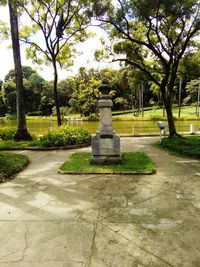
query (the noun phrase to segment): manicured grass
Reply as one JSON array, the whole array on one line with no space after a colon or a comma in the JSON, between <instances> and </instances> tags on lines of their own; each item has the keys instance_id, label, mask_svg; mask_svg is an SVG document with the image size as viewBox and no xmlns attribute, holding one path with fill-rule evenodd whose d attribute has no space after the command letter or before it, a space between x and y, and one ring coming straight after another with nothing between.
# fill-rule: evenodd
<instances>
[{"instance_id":1,"label":"manicured grass","mask_svg":"<svg viewBox=\"0 0 200 267\"><path fill-rule=\"evenodd\" d=\"M29 162L29 160L27 156L26 155L22 155L6 152L0 152L0 182L3 182L9 179L15 174L22 170Z\"/></svg>"},{"instance_id":2,"label":"manicured grass","mask_svg":"<svg viewBox=\"0 0 200 267\"><path fill-rule=\"evenodd\" d=\"M189 136L187 137L174 137L164 138L161 143L160 146L165 148L171 151L187 156L195 158L200 158L200 136Z\"/></svg>"},{"instance_id":3,"label":"manicured grass","mask_svg":"<svg viewBox=\"0 0 200 267\"><path fill-rule=\"evenodd\" d=\"M3 149L18 148L35 147L41 147L41 145L39 140L29 141L23 141L17 142L13 140L8 140L6 141L0 140L0 149Z\"/></svg>"},{"instance_id":4,"label":"manicured grass","mask_svg":"<svg viewBox=\"0 0 200 267\"><path fill-rule=\"evenodd\" d=\"M127 109L123 114L122 110L121 113L118 111L114 111L113 114L113 119L114 121L127 120L127 121L132 120L136 121L139 120L161 120L166 119L167 121L167 117L163 118L163 109L159 107L154 107L156 108L150 107L145 107L144 110L144 114L143 118L141 114L138 116L133 116L133 112L131 110L127 111ZM187 106L182 106L181 109L181 116L182 117L178 118L178 113L179 109L177 105L174 105L173 108L173 114L175 119L185 120L190 119L197 119L197 117L195 113L196 107L194 104L193 105Z\"/></svg>"},{"instance_id":5,"label":"manicured grass","mask_svg":"<svg viewBox=\"0 0 200 267\"><path fill-rule=\"evenodd\" d=\"M120 164L106 165L98 165L90 164L91 157L92 157L91 153L81 152L83 153L75 153L70 156L69 160L62 164L60 168L61 172L88 173L135 173L133 172L140 173L155 173L156 168L149 158L145 153L139 152L132 152L122 153L122 163Z\"/></svg>"}]
</instances>

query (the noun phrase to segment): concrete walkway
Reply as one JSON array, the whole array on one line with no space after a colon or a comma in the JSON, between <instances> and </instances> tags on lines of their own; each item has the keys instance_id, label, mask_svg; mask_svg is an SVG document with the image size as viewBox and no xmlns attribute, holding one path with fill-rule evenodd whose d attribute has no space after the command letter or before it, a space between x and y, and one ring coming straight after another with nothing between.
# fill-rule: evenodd
<instances>
[{"instance_id":1,"label":"concrete walkway","mask_svg":"<svg viewBox=\"0 0 200 267\"><path fill-rule=\"evenodd\" d=\"M57 267L61 266L70 267L108 267L177 266L196 267L200 266L200 161L188 159L170 155L166 152L149 145L159 138L122 138L122 151L145 151L157 165L157 175L131 175L127 176L107 175L59 175L57 171L59 166L73 151L22 151L18 153L28 154L31 160L31 164L13 180L4 184L0 184L0 266L27 267ZM84 148L79 151L87 151L91 148Z\"/></svg>"}]
</instances>

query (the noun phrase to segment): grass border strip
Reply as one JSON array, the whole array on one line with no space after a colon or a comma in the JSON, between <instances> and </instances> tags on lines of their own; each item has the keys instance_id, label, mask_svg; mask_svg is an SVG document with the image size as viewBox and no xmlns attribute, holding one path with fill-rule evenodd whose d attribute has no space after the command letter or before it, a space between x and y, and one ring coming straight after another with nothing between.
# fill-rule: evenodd
<instances>
[{"instance_id":1,"label":"grass border strip","mask_svg":"<svg viewBox=\"0 0 200 267\"><path fill-rule=\"evenodd\" d=\"M11 171L4 176L2 177L0 177L0 184L2 184L6 182L10 182L9 181L14 179L16 175L22 171L26 168L28 167L28 166L31 162L31 161L27 155L27 159L26 162L24 162L21 166L17 167L14 171ZM7 153L6 151L5 153ZM8 153L10 153L9 151Z\"/></svg>"},{"instance_id":2,"label":"grass border strip","mask_svg":"<svg viewBox=\"0 0 200 267\"><path fill-rule=\"evenodd\" d=\"M87 144L74 145L63 147L26 147L22 148L18 147L10 147L4 148L0 147L0 151L7 151L5 150L13 151L11 150L15 151L20 150L18 151L25 150L40 151L57 150L66 150L82 148L87 147L91 145L91 143L85 143Z\"/></svg>"},{"instance_id":3,"label":"grass border strip","mask_svg":"<svg viewBox=\"0 0 200 267\"><path fill-rule=\"evenodd\" d=\"M95 175L152 175L156 173L156 171L148 172L83 172L63 171L59 169L58 172L59 174L64 175L86 175L84 174L90 175L88 174Z\"/></svg>"}]
</instances>

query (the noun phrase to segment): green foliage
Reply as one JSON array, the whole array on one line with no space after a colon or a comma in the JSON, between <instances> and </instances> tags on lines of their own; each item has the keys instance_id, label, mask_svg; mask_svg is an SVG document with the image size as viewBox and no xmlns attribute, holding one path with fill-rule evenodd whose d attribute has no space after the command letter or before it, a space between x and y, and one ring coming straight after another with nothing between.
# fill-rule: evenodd
<instances>
[{"instance_id":1,"label":"green foliage","mask_svg":"<svg viewBox=\"0 0 200 267\"><path fill-rule=\"evenodd\" d=\"M69 106L69 101L73 92L76 88L76 83L74 78L70 77L69 78L59 81L58 85L59 101L60 107L65 107ZM60 110L62 116L62 111L60 108Z\"/></svg>"},{"instance_id":2,"label":"green foliage","mask_svg":"<svg viewBox=\"0 0 200 267\"><path fill-rule=\"evenodd\" d=\"M57 121L59 127L61 125L61 121L58 91L58 65L63 68L67 68L73 64L73 58L77 52L75 48L77 43L85 41L90 35L87 30L89 24L91 20L90 1L70 1L72 0L65 1L61 0L53 1L55 0L45 1L36 0L33 4L31 1L28 5L22 3L21 6L23 10L27 15L30 20L30 26L23 27L21 31L21 39L29 46L26 51L27 53L27 57L32 59L34 62L39 64L44 63L52 65L54 72L54 98L57 114ZM41 36L41 38L37 38L37 36ZM44 41L40 41L42 37Z\"/></svg>"},{"instance_id":3,"label":"green foliage","mask_svg":"<svg viewBox=\"0 0 200 267\"><path fill-rule=\"evenodd\" d=\"M89 121L98 121L99 119L100 118L96 115L98 114L90 114L87 119Z\"/></svg>"},{"instance_id":4,"label":"green foliage","mask_svg":"<svg viewBox=\"0 0 200 267\"><path fill-rule=\"evenodd\" d=\"M25 25L20 32L20 36L29 46L27 49L27 57L31 58L35 62L39 64L44 62L49 63L59 63L60 66L67 67L71 65L73 57L76 51L74 50L75 43L82 42L87 39L89 35L86 29L92 17L89 15L90 5L89 1L64 1L60 0L56 1L41 1L37 0L29 5L21 4L23 11L27 14L30 19L30 26ZM39 33L45 39L45 45L40 39L30 38L34 35Z\"/></svg>"},{"instance_id":5,"label":"green foliage","mask_svg":"<svg viewBox=\"0 0 200 267\"><path fill-rule=\"evenodd\" d=\"M22 170L29 162L29 160L27 156L25 155L13 154L15 153L0 152L0 182L3 182L11 178L11 176Z\"/></svg>"},{"instance_id":6,"label":"green foliage","mask_svg":"<svg viewBox=\"0 0 200 267\"><path fill-rule=\"evenodd\" d=\"M198 137L192 136L194 137L173 137L165 138L162 140L161 147L167 148L167 149L171 151L176 152L185 156L187 156L195 158L200 158L200 139L199 135Z\"/></svg>"},{"instance_id":7,"label":"green foliage","mask_svg":"<svg viewBox=\"0 0 200 267\"><path fill-rule=\"evenodd\" d=\"M4 140L4 141L8 140L12 140L16 132L16 129L2 128L0 130L0 140Z\"/></svg>"},{"instance_id":8,"label":"green foliage","mask_svg":"<svg viewBox=\"0 0 200 267\"><path fill-rule=\"evenodd\" d=\"M187 97L184 99L184 103L191 103L197 101L198 90L200 85L200 80L194 79L196 80L191 80L191 81L187 83L186 87Z\"/></svg>"},{"instance_id":9,"label":"green foliage","mask_svg":"<svg viewBox=\"0 0 200 267\"><path fill-rule=\"evenodd\" d=\"M146 154L141 152L132 152L122 153L122 163L118 164L108 165L98 165L90 164L91 159L92 157L91 153L81 152L83 153L75 153L70 156L69 161L67 161L59 168L63 171L74 172L87 172L96 173L100 172L105 173L125 173L129 172L148 173L154 173L156 169L155 170L155 165L154 165Z\"/></svg>"},{"instance_id":10,"label":"green foliage","mask_svg":"<svg viewBox=\"0 0 200 267\"><path fill-rule=\"evenodd\" d=\"M187 52L182 59L181 62L179 70L180 73L183 78L188 81L192 79L196 79L196 78L200 77L200 44L196 43L194 44L197 45L197 49Z\"/></svg>"},{"instance_id":11,"label":"green foliage","mask_svg":"<svg viewBox=\"0 0 200 267\"><path fill-rule=\"evenodd\" d=\"M4 98L3 100L3 96L2 87L3 83L0 79L0 116L5 116L6 112L7 114L8 109L6 104L5 103Z\"/></svg>"},{"instance_id":12,"label":"green foliage","mask_svg":"<svg viewBox=\"0 0 200 267\"><path fill-rule=\"evenodd\" d=\"M60 111L61 117L67 116L69 113L69 108L67 107L62 106L61 108L60 106ZM55 116L56 114L56 109L55 105L52 109L52 115Z\"/></svg>"},{"instance_id":13,"label":"green foliage","mask_svg":"<svg viewBox=\"0 0 200 267\"><path fill-rule=\"evenodd\" d=\"M1 21L0 22L0 41L7 39L9 35L9 33L8 35L9 29L6 23Z\"/></svg>"},{"instance_id":14,"label":"green foliage","mask_svg":"<svg viewBox=\"0 0 200 267\"><path fill-rule=\"evenodd\" d=\"M113 9L100 15L96 12L96 19L103 23L109 25L107 28L111 41L109 46L106 44L107 51L109 55L115 54L114 61L122 62L126 65L134 66L148 75L150 80L156 84L160 88L168 117L169 131L171 136L176 135L176 130L173 119L172 109L173 97L175 86L176 77L180 61L186 51L195 47L194 38L198 36L200 30L199 11L199 1L186 0L176 1L170 0L162 1L154 0L156 1L147 0L125 1L116 0ZM97 55L103 56L98 51Z\"/></svg>"},{"instance_id":15,"label":"green foliage","mask_svg":"<svg viewBox=\"0 0 200 267\"><path fill-rule=\"evenodd\" d=\"M110 95L114 97L117 90L119 90L119 82L118 71L111 69L106 68L101 70L90 68L92 69L87 69L84 67L80 67L78 75L75 76L75 86L70 98L69 103L73 112L77 113L81 113L81 115L92 117L93 115L97 117L98 111L98 107L97 102L100 96L100 93L98 88L101 83L103 78L106 78L109 82L109 83L113 84L113 89Z\"/></svg>"},{"instance_id":16,"label":"green foliage","mask_svg":"<svg viewBox=\"0 0 200 267\"><path fill-rule=\"evenodd\" d=\"M31 67L27 66L23 66L22 68L23 78L23 82L25 90L25 108L26 112L32 112L38 110L40 105L43 92L44 83L44 79L34 70ZM3 93L2 91L4 101L6 104L8 108L9 113L14 114L16 113L16 87L15 76L15 72L14 70L10 70L6 76L3 85Z\"/></svg>"},{"instance_id":17,"label":"green foliage","mask_svg":"<svg viewBox=\"0 0 200 267\"><path fill-rule=\"evenodd\" d=\"M15 114L6 113L5 116L6 120L16 120L17 119L17 115Z\"/></svg>"},{"instance_id":18,"label":"green foliage","mask_svg":"<svg viewBox=\"0 0 200 267\"><path fill-rule=\"evenodd\" d=\"M52 131L40 138L41 146L48 147L65 146L79 144L89 143L91 139L91 135L85 130L82 128L72 128L64 126L62 126L56 130Z\"/></svg>"}]
</instances>

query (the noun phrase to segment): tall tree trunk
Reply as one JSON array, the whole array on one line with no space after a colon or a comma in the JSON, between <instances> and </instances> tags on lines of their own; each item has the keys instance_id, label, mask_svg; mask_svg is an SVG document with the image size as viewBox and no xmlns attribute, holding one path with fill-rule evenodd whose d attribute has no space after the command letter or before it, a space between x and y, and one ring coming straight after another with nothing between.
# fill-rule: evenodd
<instances>
[{"instance_id":1,"label":"tall tree trunk","mask_svg":"<svg viewBox=\"0 0 200 267\"><path fill-rule=\"evenodd\" d=\"M141 86L141 105L142 113L142 117L144 117L144 86L142 81Z\"/></svg>"},{"instance_id":2,"label":"tall tree trunk","mask_svg":"<svg viewBox=\"0 0 200 267\"><path fill-rule=\"evenodd\" d=\"M53 61L54 75L54 99L56 110L57 122L58 126L61 126L62 124L60 110L58 96L57 86L58 82L58 76L57 69L56 60Z\"/></svg>"},{"instance_id":3,"label":"tall tree trunk","mask_svg":"<svg viewBox=\"0 0 200 267\"><path fill-rule=\"evenodd\" d=\"M134 100L133 91L134 90L131 90L131 107L133 112L133 116L135 116Z\"/></svg>"},{"instance_id":4,"label":"tall tree trunk","mask_svg":"<svg viewBox=\"0 0 200 267\"><path fill-rule=\"evenodd\" d=\"M171 104L170 100L165 100L164 103L165 103L165 107L167 115L168 123L169 135L172 136L179 136L179 134L177 134L175 125L173 116L172 107L172 102Z\"/></svg>"},{"instance_id":5,"label":"tall tree trunk","mask_svg":"<svg viewBox=\"0 0 200 267\"><path fill-rule=\"evenodd\" d=\"M164 100L162 106L163 117L165 117L165 107Z\"/></svg>"},{"instance_id":6,"label":"tall tree trunk","mask_svg":"<svg viewBox=\"0 0 200 267\"><path fill-rule=\"evenodd\" d=\"M25 90L23 84L23 78L21 62L20 47L19 43L18 24L17 11L17 7L15 1L11 0L8 0L9 9L10 17L10 21L11 33L13 50L13 54L15 69L16 84L17 102L17 130L14 139L18 141L21 140L30 140L32 139L27 129L25 111Z\"/></svg>"},{"instance_id":7,"label":"tall tree trunk","mask_svg":"<svg viewBox=\"0 0 200 267\"><path fill-rule=\"evenodd\" d=\"M139 83L138 88L138 113L140 117L141 107L141 86Z\"/></svg>"},{"instance_id":8,"label":"tall tree trunk","mask_svg":"<svg viewBox=\"0 0 200 267\"><path fill-rule=\"evenodd\" d=\"M161 87L160 86L163 102L167 114L168 126L169 132L169 136L181 136L177 133L174 121L172 109L173 97L173 89L168 88L166 91L166 88L167 84L163 83Z\"/></svg>"}]
</instances>

